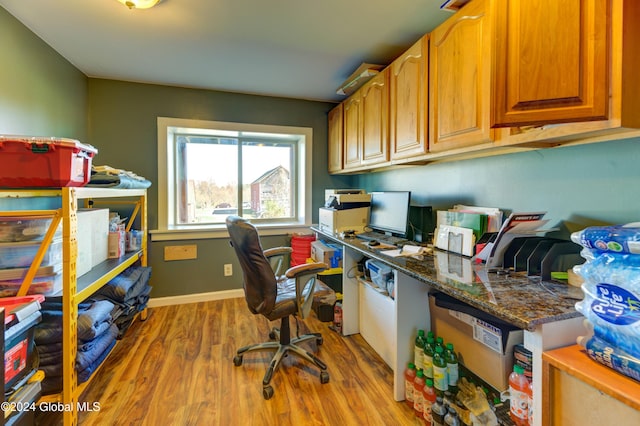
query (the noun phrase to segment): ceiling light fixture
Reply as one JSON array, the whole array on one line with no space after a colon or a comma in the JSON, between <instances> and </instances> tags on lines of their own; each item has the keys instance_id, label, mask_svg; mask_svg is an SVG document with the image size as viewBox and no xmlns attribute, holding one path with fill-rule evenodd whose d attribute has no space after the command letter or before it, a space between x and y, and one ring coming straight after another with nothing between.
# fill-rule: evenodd
<instances>
[{"instance_id":1,"label":"ceiling light fixture","mask_svg":"<svg viewBox=\"0 0 640 426\"><path fill-rule=\"evenodd\" d=\"M147 9L152 7L159 3L162 0L118 0L118 1L126 6L130 9Z\"/></svg>"}]
</instances>

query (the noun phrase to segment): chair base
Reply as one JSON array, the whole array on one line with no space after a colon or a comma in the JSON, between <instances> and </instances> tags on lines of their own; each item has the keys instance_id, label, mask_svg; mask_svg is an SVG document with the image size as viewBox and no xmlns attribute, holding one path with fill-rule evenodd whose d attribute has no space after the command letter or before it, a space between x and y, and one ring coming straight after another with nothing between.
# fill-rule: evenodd
<instances>
[{"instance_id":1,"label":"chair base","mask_svg":"<svg viewBox=\"0 0 640 426\"><path fill-rule=\"evenodd\" d=\"M297 345L314 338L319 346L324 342L321 333L311 333L290 339L289 320L288 316L281 319L281 329L274 328L270 333L270 337L278 339L278 341L272 342L267 342L245 346L237 350L236 356L234 358L234 365L238 366L242 364L242 359L244 354L249 352L270 350L275 352L270 362L263 379L263 395L265 399L270 399L273 394L273 389L270 384L273 375L279 366L283 358L290 352L315 365L320 369L320 380L322 384L329 382L329 376L327 372L327 366L318 358L313 354Z\"/></svg>"}]
</instances>

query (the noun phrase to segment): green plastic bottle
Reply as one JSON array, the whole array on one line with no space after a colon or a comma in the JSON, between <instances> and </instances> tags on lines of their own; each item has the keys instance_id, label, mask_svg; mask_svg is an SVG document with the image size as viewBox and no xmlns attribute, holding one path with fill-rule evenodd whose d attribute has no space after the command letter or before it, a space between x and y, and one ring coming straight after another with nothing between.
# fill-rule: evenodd
<instances>
[{"instance_id":1,"label":"green plastic bottle","mask_svg":"<svg viewBox=\"0 0 640 426\"><path fill-rule=\"evenodd\" d=\"M447 366L448 382L448 390L454 395L456 395L458 391L459 367L458 362L458 358L454 349L454 345L451 343L447 343L445 357Z\"/></svg>"},{"instance_id":2,"label":"green plastic bottle","mask_svg":"<svg viewBox=\"0 0 640 426\"><path fill-rule=\"evenodd\" d=\"M443 346L436 346L435 351L433 358L433 366L434 386L438 395L441 396L448 390L448 383L447 365L444 353Z\"/></svg>"},{"instance_id":3,"label":"green plastic bottle","mask_svg":"<svg viewBox=\"0 0 640 426\"><path fill-rule=\"evenodd\" d=\"M432 337L427 337L427 342L425 345L423 353L423 371L426 378L433 378L433 359L435 342L434 337L430 336Z\"/></svg>"},{"instance_id":4,"label":"green plastic bottle","mask_svg":"<svg viewBox=\"0 0 640 426\"><path fill-rule=\"evenodd\" d=\"M424 349L425 341L426 343L425 336L425 331L420 328L417 333L414 344L414 364L418 369L423 365L422 356Z\"/></svg>"}]
</instances>

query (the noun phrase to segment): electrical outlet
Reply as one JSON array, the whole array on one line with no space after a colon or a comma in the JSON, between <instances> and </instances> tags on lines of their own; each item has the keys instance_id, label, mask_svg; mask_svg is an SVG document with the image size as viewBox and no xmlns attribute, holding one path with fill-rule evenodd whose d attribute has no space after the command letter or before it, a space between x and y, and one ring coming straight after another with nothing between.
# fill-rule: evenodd
<instances>
[{"instance_id":1,"label":"electrical outlet","mask_svg":"<svg viewBox=\"0 0 640 426\"><path fill-rule=\"evenodd\" d=\"M224 276L232 276L233 273L232 264L224 264Z\"/></svg>"}]
</instances>

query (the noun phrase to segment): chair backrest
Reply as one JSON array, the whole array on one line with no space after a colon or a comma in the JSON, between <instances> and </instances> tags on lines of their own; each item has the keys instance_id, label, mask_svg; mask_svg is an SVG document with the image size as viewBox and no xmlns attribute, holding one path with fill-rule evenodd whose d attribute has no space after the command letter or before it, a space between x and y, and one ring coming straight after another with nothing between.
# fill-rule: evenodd
<instances>
[{"instance_id":1,"label":"chair backrest","mask_svg":"<svg viewBox=\"0 0 640 426\"><path fill-rule=\"evenodd\" d=\"M268 315L274 308L277 294L277 280L271 265L264 255L257 229L245 219L237 216L229 216L226 220L226 225L230 236L231 244L235 251L243 273L243 284L247 305L254 314Z\"/></svg>"}]
</instances>

